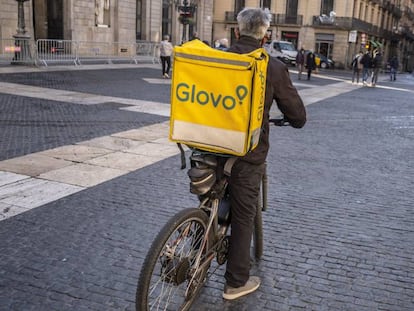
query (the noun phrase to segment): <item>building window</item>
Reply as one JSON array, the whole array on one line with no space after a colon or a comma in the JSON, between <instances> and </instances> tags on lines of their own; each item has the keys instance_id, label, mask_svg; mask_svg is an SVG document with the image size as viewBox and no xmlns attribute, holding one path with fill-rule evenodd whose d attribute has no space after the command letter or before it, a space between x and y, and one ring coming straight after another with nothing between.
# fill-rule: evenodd
<instances>
[{"instance_id":1,"label":"building window","mask_svg":"<svg viewBox=\"0 0 414 311\"><path fill-rule=\"evenodd\" d=\"M143 27L142 22L143 18L142 13L142 0L137 0L136 3L136 40L142 40L142 31Z\"/></svg>"},{"instance_id":2,"label":"building window","mask_svg":"<svg viewBox=\"0 0 414 311\"><path fill-rule=\"evenodd\" d=\"M315 47L315 52L327 56L327 57L332 59L333 48L334 42L334 34L316 33L315 40L316 38Z\"/></svg>"},{"instance_id":3,"label":"building window","mask_svg":"<svg viewBox=\"0 0 414 311\"><path fill-rule=\"evenodd\" d=\"M166 35L171 35L172 31L172 12L170 2L169 0L163 0L162 15L162 37L164 37Z\"/></svg>"},{"instance_id":4,"label":"building window","mask_svg":"<svg viewBox=\"0 0 414 311\"><path fill-rule=\"evenodd\" d=\"M245 1L243 0L235 0L234 7L234 11L236 17L237 15L245 6Z\"/></svg>"},{"instance_id":5,"label":"building window","mask_svg":"<svg viewBox=\"0 0 414 311\"><path fill-rule=\"evenodd\" d=\"M334 0L322 0L321 3L321 15L325 14L325 15L329 16L330 12L333 11L334 4Z\"/></svg>"},{"instance_id":6,"label":"building window","mask_svg":"<svg viewBox=\"0 0 414 311\"><path fill-rule=\"evenodd\" d=\"M371 24L375 24L374 17L374 8L372 8L371 13L371 21L370 19Z\"/></svg>"},{"instance_id":7,"label":"building window","mask_svg":"<svg viewBox=\"0 0 414 311\"><path fill-rule=\"evenodd\" d=\"M271 7L271 0L261 0L261 8L268 8L270 11Z\"/></svg>"},{"instance_id":8,"label":"building window","mask_svg":"<svg viewBox=\"0 0 414 311\"><path fill-rule=\"evenodd\" d=\"M364 15L364 19L362 20L367 21L368 19L368 4L365 5Z\"/></svg>"},{"instance_id":9,"label":"building window","mask_svg":"<svg viewBox=\"0 0 414 311\"><path fill-rule=\"evenodd\" d=\"M298 40L299 34L298 32L284 31L282 31L281 34L281 40L284 41L288 41L292 43L295 47L296 49L298 45Z\"/></svg>"},{"instance_id":10,"label":"building window","mask_svg":"<svg viewBox=\"0 0 414 311\"><path fill-rule=\"evenodd\" d=\"M109 27L110 25L110 0L95 0L95 22L96 26L105 26Z\"/></svg>"},{"instance_id":11,"label":"building window","mask_svg":"<svg viewBox=\"0 0 414 311\"><path fill-rule=\"evenodd\" d=\"M297 16L298 4L298 0L287 0L286 5L286 21L284 21L288 24L296 24L297 22Z\"/></svg>"},{"instance_id":12,"label":"building window","mask_svg":"<svg viewBox=\"0 0 414 311\"><path fill-rule=\"evenodd\" d=\"M232 45L239 39L236 36L236 28L233 28L233 26L230 30L230 45Z\"/></svg>"},{"instance_id":13,"label":"building window","mask_svg":"<svg viewBox=\"0 0 414 311\"><path fill-rule=\"evenodd\" d=\"M286 16L289 17L295 17L297 16L298 4L298 0L287 0L286 5Z\"/></svg>"}]
</instances>

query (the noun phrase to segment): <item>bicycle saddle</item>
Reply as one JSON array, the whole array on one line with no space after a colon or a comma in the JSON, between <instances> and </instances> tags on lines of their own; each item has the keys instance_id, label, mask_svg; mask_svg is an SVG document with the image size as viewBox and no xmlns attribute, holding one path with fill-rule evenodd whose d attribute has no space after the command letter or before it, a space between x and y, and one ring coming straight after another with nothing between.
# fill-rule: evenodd
<instances>
[{"instance_id":1,"label":"bicycle saddle","mask_svg":"<svg viewBox=\"0 0 414 311\"><path fill-rule=\"evenodd\" d=\"M192 166L205 167L216 168L217 166L217 157L213 155L207 154L194 154L190 156L190 159Z\"/></svg>"},{"instance_id":2,"label":"bicycle saddle","mask_svg":"<svg viewBox=\"0 0 414 311\"><path fill-rule=\"evenodd\" d=\"M213 186L216 182L216 174L213 170L212 172L205 175L205 177L195 181L192 180L190 183L190 192L197 195L203 195L210 191Z\"/></svg>"},{"instance_id":3,"label":"bicycle saddle","mask_svg":"<svg viewBox=\"0 0 414 311\"><path fill-rule=\"evenodd\" d=\"M207 193L212 188L216 181L217 176L216 173L217 164L217 160L216 156L208 154L194 153L190 156L191 166L187 173L191 181L190 184L190 192L197 195L203 195Z\"/></svg>"},{"instance_id":4,"label":"bicycle saddle","mask_svg":"<svg viewBox=\"0 0 414 311\"><path fill-rule=\"evenodd\" d=\"M206 168L192 167L193 168L189 169L187 173L191 181L195 182L200 181L211 175L215 174L215 170L210 168Z\"/></svg>"}]
</instances>

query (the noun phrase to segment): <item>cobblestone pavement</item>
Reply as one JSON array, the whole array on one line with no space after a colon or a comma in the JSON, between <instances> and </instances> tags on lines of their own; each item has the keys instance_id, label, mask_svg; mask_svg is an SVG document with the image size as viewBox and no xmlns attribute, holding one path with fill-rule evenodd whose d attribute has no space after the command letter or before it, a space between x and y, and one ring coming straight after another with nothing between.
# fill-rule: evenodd
<instances>
[{"instance_id":1,"label":"cobblestone pavement","mask_svg":"<svg viewBox=\"0 0 414 311\"><path fill-rule=\"evenodd\" d=\"M271 132L271 151L268 159L269 187L268 211L264 214L265 248L264 258L253 266L253 273L262 277L263 283L257 292L233 302L221 299L223 267L219 267L208 281L192 310L250 310L405 311L414 311L414 158L413 76L399 76L396 83L388 82L385 75L376 88L351 86L345 92L314 102L307 108L309 121L303 129L273 128ZM9 218L0 222L0 310L133 310L137 278L149 245L163 224L176 212L185 207L196 206L196 198L189 193L186 172L181 170L179 156L173 156ZM0 161L52 148L167 121L165 116L123 110L114 102L88 106L8 94L0 93ZM158 79L160 70L156 68L125 69L111 70L56 71L0 74L0 82L13 83L131 99L168 103L169 85L164 83L143 83L144 79ZM294 73L292 77L302 95L309 90L317 90L321 97L343 79L349 80L345 73L325 71L308 82L296 83ZM0 198L5 195L0 188Z\"/></svg>"}]
</instances>

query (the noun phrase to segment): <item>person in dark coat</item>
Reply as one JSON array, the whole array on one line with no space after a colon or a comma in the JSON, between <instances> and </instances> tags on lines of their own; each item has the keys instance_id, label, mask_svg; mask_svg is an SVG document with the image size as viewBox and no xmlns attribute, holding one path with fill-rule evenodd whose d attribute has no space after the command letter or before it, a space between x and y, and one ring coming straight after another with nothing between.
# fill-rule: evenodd
<instances>
[{"instance_id":1,"label":"person in dark coat","mask_svg":"<svg viewBox=\"0 0 414 311\"><path fill-rule=\"evenodd\" d=\"M363 75L362 79L363 81L363 85L366 85L366 82L370 74L370 72L372 64L372 59L369 53L369 51L366 51L364 55L362 57L360 61L360 62L363 66Z\"/></svg>"},{"instance_id":2,"label":"person in dark coat","mask_svg":"<svg viewBox=\"0 0 414 311\"><path fill-rule=\"evenodd\" d=\"M398 59L396 55L394 55L391 59L389 63L390 67L390 79L391 81L395 81L396 79L396 74L398 70L399 64Z\"/></svg>"},{"instance_id":3,"label":"person in dark coat","mask_svg":"<svg viewBox=\"0 0 414 311\"><path fill-rule=\"evenodd\" d=\"M382 65L382 55L381 51L377 50L374 51L374 56L372 62L372 67L373 69L371 83L372 86L375 87L378 79L379 71L381 69Z\"/></svg>"},{"instance_id":4,"label":"person in dark coat","mask_svg":"<svg viewBox=\"0 0 414 311\"><path fill-rule=\"evenodd\" d=\"M262 129L260 133L258 146L244 156L237 159L232 168L229 185L231 208L231 234L225 276L226 281L223 294L223 298L230 300L235 299L255 291L260 285L260 277L250 276L250 249L261 182L264 171L265 163L269 148L269 113L273 102L275 101L279 109L284 115L285 119L289 121L290 125L296 128L302 128L306 121L306 110L300 97L290 78L287 66L277 59L270 57L268 64L267 71ZM245 8L238 14L237 19L239 28L237 33L239 37L235 44L228 48L230 52L242 54L251 52L262 46L271 18L269 13L259 8Z\"/></svg>"},{"instance_id":5,"label":"person in dark coat","mask_svg":"<svg viewBox=\"0 0 414 311\"><path fill-rule=\"evenodd\" d=\"M307 80L310 80L312 71L316 69L316 65L315 56L313 52L311 50L307 55L306 59L307 73Z\"/></svg>"},{"instance_id":6,"label":"person in dark coat","mask_svg":"<svg viewBox=\"0 0 414 311\"><path fill-rule=\"evenodd\" d=\"M296 64L298 69L298 79L301 80L301 76L304 69L305 57L305 50L302 48L301 50L297 52L296 60Z\"/></svg>"},{"instance_id":7,"label":"person in dark coat","mask_svg":"<svg viewBox=\"0 0 414 311\"><path fill-rule=\"evenodd\" d=\"M352 83L353 85L356 77L356 83L359 84L359 82L360 72L362 68L361 59L363 55L362 51L360 51L354 58L351 63L351 64L353 71L352 79Z\"/></svg>"}]
</instances>

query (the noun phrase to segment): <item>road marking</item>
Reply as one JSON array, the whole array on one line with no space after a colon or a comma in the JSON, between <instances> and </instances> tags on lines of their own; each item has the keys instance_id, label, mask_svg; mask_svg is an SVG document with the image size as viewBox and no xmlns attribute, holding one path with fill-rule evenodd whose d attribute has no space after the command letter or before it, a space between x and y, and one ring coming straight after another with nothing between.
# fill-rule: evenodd
<instances>
[{"instance_id":1,"label":"road marking","mask_svg":"<svg viewBox=\"0 0 414 311\"><path fill-rule=\"evenodd\" d=\"M178 154L179 150L176 145L168 140L169 126L169 121L97 138L71 145L60 147L6 160L0 162L0 221L31 209L56 200L152 164ZM119 109L165 116L170 115L170 105L163 103L137 100L37 87L3 82L0 86L0 92L9 94L67 102L77 104L99 104L107 102L115 102L131 105ZM351 91L356 89L349 82L342 82L332 84L321 93L320 86L305 85L309 88L298 90L306 106L319 101ZM171 83L166 79L146 79L151 83ZM271 112L277 114L276 107Z\"/></svg>"},{"instance_id":2,"label":"road marking","mask_svg":"<svg viewBox=\"0 0 414 311\"><path fill-rule=\"evenodd\" d=\"M0 93L50 100L75 104L90 105L95 105L107 102L113 102L128 105L131 107L125 107L120 109L154 114L164 116L169 116L170 111L170 107L168 104L156 102L108 96L99 95L72 91L59 90L33 86L24 85L13 83L0 82Z\"/></svg>"},{"instance_id":3,"label":"road marking","mask_svg":"<svg viewBox=\"0 0 414 311\"><path fill-rule=\"evenodd\" d=\"M169 121L141 128L122 132L78 143L74 145L64 146L19 157L6 160L0 162L0 221L26 211L112 179L178 154L179 150L175 144L168 141L168 135Z\"/></svg>"},{"instance_id":4,"label":"road marking","mask_svg":"<svg viewBox=\"0 0 414 311\"><path fill-rule=\"evenodd\" d=\"M0 171L0 221L19 214L45 204L79 191L83 190L84 188L57 182L44 180L24 175Z\"/></svg>"}]
</instances>

